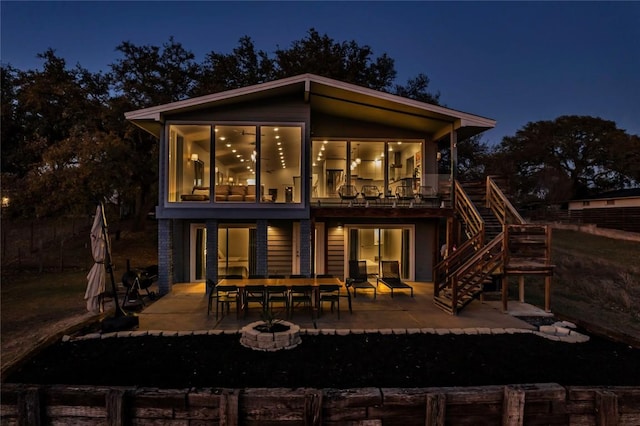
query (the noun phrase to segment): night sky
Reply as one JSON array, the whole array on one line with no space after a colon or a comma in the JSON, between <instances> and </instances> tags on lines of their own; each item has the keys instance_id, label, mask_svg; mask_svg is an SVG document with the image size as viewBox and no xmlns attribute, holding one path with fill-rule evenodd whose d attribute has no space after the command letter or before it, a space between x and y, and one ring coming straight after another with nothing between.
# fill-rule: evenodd
<instances>
[{"instance_id":1,"label":"night sky","mask_svg":"<svg viewBox=\"0 0 640 426\"><path fill-rule=\"evenodd\" d=\"M151 2L7 2L0 3L1 27L0 61L22 70L41 68L42 62L35 56L50 47L71 66L78 64L92 71L108 71L108 65L120 57L114 47L126 40L138 45L162 45L172 36L195 54L200 63L208 52L230 53L243 35L251 37L257 48L272 54L277 48L289 48L292 41L304 38L311 27L339 42L355 40L360 46L369 45L376 56L386 53L395 60L398 85L423 72L431 78L430 90L441 92L441 103L448 107L498 120L496 129L485 133L485 140L493 145L531 121L553 119L564 114L591 115L614 121L629 133L640 134L640 2Z\"/></svg>"}]
</instances>

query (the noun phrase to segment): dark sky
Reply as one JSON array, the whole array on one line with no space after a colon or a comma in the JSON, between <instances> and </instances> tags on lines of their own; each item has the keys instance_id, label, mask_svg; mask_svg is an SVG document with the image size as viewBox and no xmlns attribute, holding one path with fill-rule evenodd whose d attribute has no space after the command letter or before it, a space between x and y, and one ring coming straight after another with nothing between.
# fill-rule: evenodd
<instances>
[{"instance_id":1,"label":"dark sky","mask_svg":"<svg viewBox=\"0 0 640 426\"><path fill-rule=\"evenodd\" d=\"M339 42L354 40L361 46L370 45L375 56L386 53L396 61L397 83L402 84L419 73L430 76L432 90L441 92L441 102L449 107L498 120L496 129L485 133L485 140L493 144L532 121L552 119L564 114L591 115L614 121L629 133L640 134L640 2L206 2L55 2L7 2L0 2L1 28L1 62L23 70L41 68L41 62L35 56L50 47L71 66L78 64L93 71L105 71L119 57L114 47L126 40L138 45L162 45L172 36L201 61L208 52L230 53L243 35L251 37L257 48L272 53L277 47L288 48L292 41L303 39L311 27Z\"/></svg>"}]
</instances>

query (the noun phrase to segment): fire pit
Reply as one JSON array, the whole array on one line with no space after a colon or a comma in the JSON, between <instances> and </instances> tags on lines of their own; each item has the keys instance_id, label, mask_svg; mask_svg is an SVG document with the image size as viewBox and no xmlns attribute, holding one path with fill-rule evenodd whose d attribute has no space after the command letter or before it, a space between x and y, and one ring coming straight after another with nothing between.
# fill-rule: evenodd
<instances>
[{"instance_id":1,"label":"fire pit","mask_svg":"<svg viewBox=\"0 0 640 426\"><path fill-rule=\"evenodd\" d=\"M240 343L244 346L253 350L266 351L276 351L284 349L292 349L301 343L300 331L300 327L292 323L285 321L278 321L273 323L262 321L257 321L247 325L241 329L241 336Z\"/></svg>"}]
</instances>

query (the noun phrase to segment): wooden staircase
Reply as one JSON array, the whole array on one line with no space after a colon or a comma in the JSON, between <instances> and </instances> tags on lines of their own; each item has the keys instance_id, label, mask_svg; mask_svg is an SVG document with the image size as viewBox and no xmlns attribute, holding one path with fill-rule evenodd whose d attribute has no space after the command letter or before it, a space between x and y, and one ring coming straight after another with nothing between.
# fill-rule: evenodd
<instances>
[{"instance_id":1,"label":"wooden staircase","mask_svg":"<svg viewBox=\"0 0 640 426\"><path fill-rule=\"evenodd\" d=\"M434 267L434 303L446 312L455 315L468 304L481 296L486 286L494 282L495 278L503 274L505 254L503 226L508 223L525 223L494 181L489 176L486 182L463 184L454 181L454 205L455 215L461 224L467 239L462 245Z\"/></svg>"}]
</instances>

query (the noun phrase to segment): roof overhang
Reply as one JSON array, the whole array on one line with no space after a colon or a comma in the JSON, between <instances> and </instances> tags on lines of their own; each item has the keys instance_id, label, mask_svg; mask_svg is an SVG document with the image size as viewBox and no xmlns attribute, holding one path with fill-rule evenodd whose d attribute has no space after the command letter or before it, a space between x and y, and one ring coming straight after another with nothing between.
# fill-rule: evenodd
<instances>
[{"instance_id":1,"label":"roof overhang","mask_svg":"<svg viewBox=\"0 0 640 426\"><path fill-rule=\"evenodd\" d=\"M306 102L310 103L312 113L317 112L353 119L373 122L407 128L431 134L434 140L449 134L453 130L458 130L460 140L495 127L495 120L366 88L311 74L305 74L288 78L157 106L125 113L125 118L144 130L159 138L164 119L167 115L254 101L285 95L300 94Z\"/></svg>"}]
</instances>

